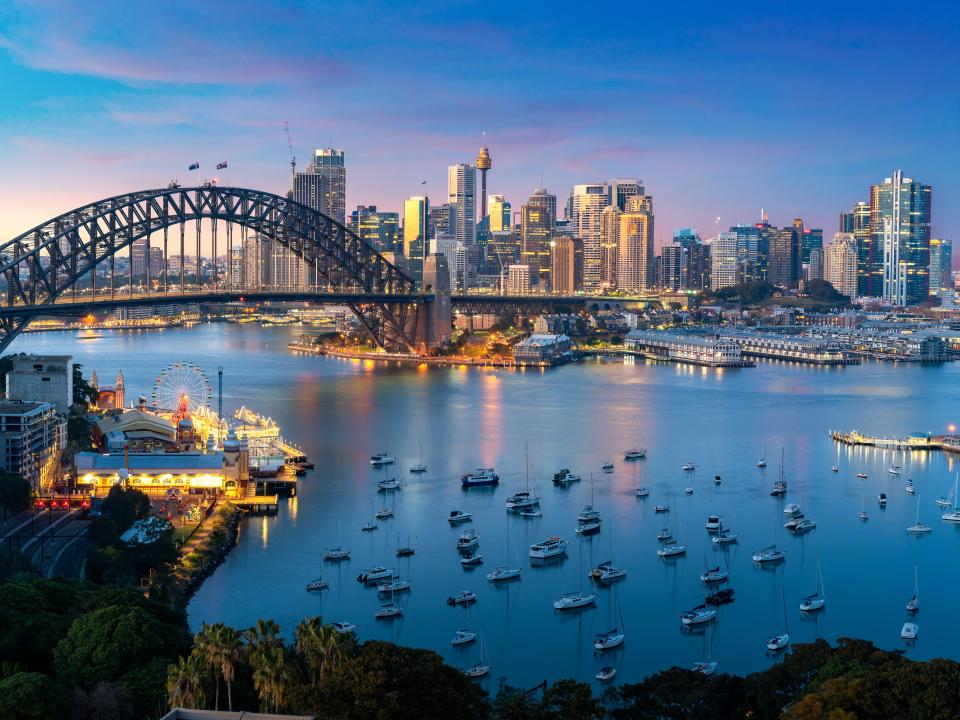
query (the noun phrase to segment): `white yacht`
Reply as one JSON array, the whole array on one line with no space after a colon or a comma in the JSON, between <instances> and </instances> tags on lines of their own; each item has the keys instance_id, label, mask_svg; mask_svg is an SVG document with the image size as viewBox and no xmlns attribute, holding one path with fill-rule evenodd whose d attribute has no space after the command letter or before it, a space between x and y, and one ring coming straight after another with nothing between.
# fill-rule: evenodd
<instances>
[{"instance_id":1,"label":"white yacht","mask_svg":"<svg viewBox=\"0 0 960 720\"><path fill-rule=\"evenodd\" d=\"M540 498L527 491L516 493L508 498L505 502L506 509L511 510L519 510L525 508L532 507L536 505L540 502Z\"/></svg>"},{"instance_id":2,"label":"white yacht","mask_svg":"<svg viewBox=\"0 0 960 720\"><path fill-rule=\"evenodd\" d=\"M905 491L911 494L915 494L916 490L914 485L913 480L908 478L907 482L905 486Z\"/></svg>"},{"instance_id":3,"label":"white yacht","mask_svg":"<svg viewBox=\"0 0 960 720\"><path fill-rule=\"evenodd\" d=\"M646 487L638 487L635 491L635 496L639 498L645 498L649 496L650 492Z\"/></svg>"},{"instance_id":4,"label":"white yacht","mask_svg":"<svg viewBox=\"0 0 960 720\"><path fill-rule=\"evenodd\" d=\"M681 469L686 472L691 472L695 470L696 466L692 460L685 463L681 466Z\"/></svg>"},{"instance_id":5,"label":"white yacht","mask_svg":"<svg viewBox=\"0 0 960 720\"><path fill-rule=\"evenodd\" d=\"M752 558L754 562L761 563L779 562L785 559L785 552L777 548L775 544L754 552Z\"/></svg>"},{"instance_id":6,"label":"white yacht","mask_svg":"<svg viewBox=\"0 0 960 720\"><path fill-rule=\"evenodd\" d=\"M665 505L657 505L655 508L655 513L667 513L670 511L669 506Z\"/></svg>"},{"instance_id":7,"label":"white yacht","mask_svg":"<svg viewBox=\"0 0 960 720\"><path fill-rule=\"evenodd\" d=\"M960 497L958 497L958 483L960 480L955 480L955 485L953 494L955 504L953 510L944 513L941 517L942 521L953 522L960 522Z\"/></svg>"},{"instance_id":8,"label":"white yacht","mask_svg":"<svg viewBox=\"0 0 960 720\"><path fill-rule=\"evenodd\" d=\"M819 559L817 562L817 584L815 593L804 598L800 604L800 611L807 613L812 613L820 611L824 608L826 603L825 592L823 588L822 577Z\"/></svg>"},{"instance_id":9,"label":"white yacht","mask_svg":"<svg viewBox=\"0 0 960 720\"><path fill-rule=\"evenodd\" d=\"M482 564L483 556L479 551L468 551L461 556L460 561L461 565L465 567L469 567Z\"/></svg>"},{"instance_id":10,"label":"white yacht","mask_svg":"<svg viewBox=\"0 0 960 720\"><path fill-rule=\"evenodd\" d=\"M567 486L575 482L580 482L582 477L565 468L554 474L553 481L554 484L560 486Z\"/></svg>"},{"instance_id":11,"label":"white yacht","mask_svg":"<svg viewBox=\"0 0 960 720\"><path fill-rule=\"evenodd\" d=\"M337 546L327 549L324 554L323 560L333 562L337 562L349 558L351 550L342 548L341 539L341 524L338 519L338 542Z\"/></svg>"},{"instance_id":12,"label":"white yacht","mask_svg":"<svg viewBox=\"0 0 960 720\"><path fill-rule=\"evenodd\" d=\"M726 571L721 569L719 565L710 569L706 569L700 576L700 581L706 584L714 584L721 583L729 578L729 573Z\"/></svg>"},{"instance_id":13,"label":"white yacht","mask_svg":"<svg viewBox=\"0 0 960 720\"><path fill-rule=\"evenodd\" d=\"M915 524L907 528L907 532L913 534L924 534L932 532L932 528L928 525L919 522L919 496L918 494L916 509Z\"/></svg>"},{"instance_id":14,"label":"white yacht","mask_svg":"<svg viewBox=\"0 0 960 720\"><path fill-rule=\"evenodd\" d=\"M375 566L365 569L358 575L357 580L362 583L367 584L371 584L378 583L380 580L392 578L394 574L393 571L382 566Z\"/></svg>"},{"instance_id":15,"label":"white yacht","mask_svg":"<svg viewBox=\"0 0 960 720\"><path fill-rule=\"evenodd\" d=\"M622 568L615 567L609 564L608 564L600 570L599 575L596 576L596 580L601 583L608 584L624 579L627 575L627 571Z\"/></svg>"},{"instance_id":16,"label":"white yacht","mask_svg":"<svg viewBox=\"0 0 960 720\"><path fill-rule=\"evenodd\" d=\"M494 472L494 468L479 468L471 472L466 473L462 476L461 481L462 486L466 488L473 487L494 486L499 484L499 476Z\"/></svg>"},{"instance_id":17,"label":"white yacht","mask_svg":"<svg viewBox=\"0 0 960 720\"><path fill-rule=\"evenodd\" d=\"M722 531L712 538L713 544L718 546L735 543L738 541L738 534L727 531Z\"/></svg>"},{"instance_id":18,"label":"white yacht","mask_svg":"<svg viewBox=\"0 0 960 720\"><path fill-rule=\"evenodd\" d=\"M645 458L646 454L646 449L635 448L624 452L623 455L623 459L626 461L632 461L641 459Z\"/></svg>"},{"instance_id":19,"label":"white yacht","mask_svg":"<svg viewBox=\"0 0 960 720\"><path fill-rule=\"evenodd\" d=\"M490 670L490 665L484 662L484 651L485 649L482 634L480 637L480 657L478 662L471 667L463 671L463 673L466 677L475 679L483 677L489 674Z\"/></svg>"},{"instance_id":20,"label":"white yacht","mask_svg":"<svg viewBox=\"0 0 960 720\"><path fill-rule=\"evenodd\" d=\"M692 486L688 486L683 489L684 494L691 494L695 491L694 490Z\"/></svg>"},{"instance_id":21,"label":"white yacht","mask_svg":"<svg viewBox=\"0 0 960 720\"><path fill-rule=\"evenodd\" d=\"M867 479L868 475L866 473L860 472L856 474L859 479Z\"/></svg>"},{"instance_id":22,"label":"white yacht","mask_svg":"<svg viewBox=\"0 0 960 720\"><path fill-rule=\"evenodd\" d=\"M468 521L472 518L472 513L458 510L455 510L450 512L447 519L450 524L454 525Z\"/></svg>"},{"instance_id":23,"label":"white yacht","mask_svg":"<svg viewBox=\"0 0 960 720\"><path fill-rule=\"evenodd\" d=\"M327 582L321 578L318 578L306 584L306 591L317 591L321 590L328 589L329 586Z\"/></svg>"},{"instance_id":24,"label":"white yacht","mask_svg":"<svg viewBox=\"0 0 960 720\"><path fill-rule=\"evenodd\" d=\"M381 509L374 514L377 519L386 519L392 517L394 513L392 509L387 507Z\"/></svg>"},{"instance_id":25,"label":"white yacht","mask_svg":"<svg viewBox=\"0 0 960 720\"><path fill-rule=\"evenodd\" d=\"M409 581L397 578L377 585L377 591L381 594L389 594L409 591L411 586Z\"/></svg>"},{"instance_id":26,"label":"white yacht","mask_svg":"<svg viewBox=\"0 0 960 720\"><path fill-rule=\"evenodd\" d=\"M686 545L676 544L672 544L659 548L657 551L657 555L662 558L672 557L685 555L687 549Z\"/></svg>"},{"instance_id":27,"label":"white yacht","mask_svg":"<svg viewBox=\"0 0 960 720\"><path fill-rule=\"evenodd\" d=\"M784 528L788 530L792 531L796 530L797 526L805 519L803 514L799 514L792 517L784 524Z\"/></svg>"},{"instance_id":28,"label":"white yacht","mask_svg":"<svg viewBox=\"0 0 960 720\"><path fill-rule=\"evenodd\" d=\"M616 677L617 672L616 668L609 666L605 666L596 673L595 677L598 681L605 682L609 681Z\"/></svg>"},{"instance_id":29,"label":"white yacht","mask_svg":"<svg viewBox=\"0 0 960 720\"><path fill-rule=\"evenodd\" d=\"M895 465L891 465L888 469L888 474L895 476L899 476L901 473L901 468Z\"/></svg>"},{"instance_id":30,"label":"white yacht","mask_svg":"<svg viewBox=\"0 0 960 720\"><path fill-rule=\"evenodd\" d=\"M783 512L784 515L793 516L799 516L802 511L800 505L794 503L790 503L784 507Z\"/></svg>"},{"instance_id":31,"label":"white yacht","mask_svg":"<svg viewBox=\"0 0 960 720\"><path fill-rule=\"evenodd\" d=\"M608 461L602 464L602 470L607 473L612 473L614 470L614 464Z\"/></svg>"},{"instance_id":32,"label":"white yacht","mask_svg":"<svg viewBox=\"0 0 960 720\"><path fill-rule=\"evenodd\" d=\"M793 529L793 532L797 534L803 534L812 530L816 528L816 523L809 519L804 518L799 521Z\"/></svg>"},{"instance_id":33,"label":"white yacht","mask_svg":"<svg viewBox=\"0 0 960 720\"><path fill-rule=\"evenodd\" d=\"M529 551L529 557L532 559L546 559L561 556L566 552L569 542L557 536L552 536L542 541L531 545Z\"/></svg>"},{"instance_id":34,"label":"white yacht","mask_svg":"<svg viewBox=\"0 0 960 720\"><path fill-rule=\"evenodd\" d=\"M620 632L615 628L610 631L598 634L593 644L596 651L601 652L621 646L625 640L625 633Z\"/></svg>"},{"instance_id":35,"label":"white yacht","mask_svg":"<svg viewBox=\"0 0 960 720\"><path fill-rule=\"evenodd\" d=\"M586 522L581 522L573 531L578 535L584 536L596 534L600 532L602 526L599 519Z\"/></svg>"},{"instance_id":36,"label":"white yacht","mask_svg":"<svg viewBox=\"0 0 960 720\"><path fill-rule=\"evenodd\" d=\"M521 577L521 568L517 566L509 566L505 565L496 567L486 575L488 581L495 582L501 582Z\"/></svg>"},{"instance_id":37,"label":"white yacht","mask_svg":"<svg viewBox=\"0 0 960 720\"><path fill-rule=\"evenodd\" d=\"M915 640L918 636L919 629L918 625L912 622L905 622L902 627L900 635L903 640Z\"/></svg>"},{"instance_id":38,"label":"white yacht","mask_svg":"<svg viewBox=\"0 0 960 720\"><path fill-rule=\"evenodd\" d=\"M401 485L400 481L396 477L392 478L386 478L377 482L378 491L385 492L400 489Z\"/></svg>"},{"instance_id":39,"label":"white yacht","mask_svg":"<svg viewBox=\"0 0 960 720\"><path fill-rule=\"evenodd\" d=\"M662 542L671 541L673 538L673 534L671 529L665 527L658 531L657 536L657 540Z\"/></svg>"},{"instance_id":40,"label":"white yacht","mask_svg":"<svg viewBox=\"0 0 960 720\"><path fill-rule=\"evenodd\" d=\"M761 454L760 458L756 464L758 468L762 469L766 467L767 463L765 457L765 447L762 442Z\"/></svg>"},{"instance_id":41,"label":"white yacht","mask_svg":"<svg viewBox=\"0 0 960 720\"><path fill-rule=\"evenodd\" d=\"M789 634L785 633L778 635L769 637L766 642L766 646L769 651L776 652L785 648L789 645L790 639Z\"/></svg>"},{"instance_id":42,"label":"white yacht","mask_svg":"<svg viewBox=\"0 0 960 720\"><path fill-rule=\"evenodd\" d=\"M535 518L542 517L542 512L538 506L534 506L520 510L518 514L522 517L527 518Z\"/></svg>"},{"instance_id":43,"label":"white yacht","mask_svg":"<svg viewBox=\"0 0 960 720\"><path fill-rule=\"evenodd\" d=\"M427 466L423 463L417 463L409 467L409 472L414 473L423 473L427 471Z\"/></svg>"},{"instance_id":44,"label":"white yacht","mask_svg":"<svg viewBox=\"0 0 960 720\"><path fill-rule=\"evenodd\" d=\"M833 465L831 469L832 472L837 473L839 472L839 468L837 465Z\"/></svg>"},{"instance_id":45,"label":"white yacht","mask_svg":"<svg viewBox=\"0 0 960 720\"><path fill-rule=\"evenodd\" d=\"M378 467L395 463L394 458L385 452L377 453L370 457L370 462L371 466Z\"/></svg>"},{"instance_id":46,"label":"white yacht","mask_svg":"<svg viewBox=\"0 0 960 720\"><path fill-rule=\"evenodd\" d=\"M380 609L375 612L375 619L380 620L391 620L403 615L403 607L399 603L389 602L381 605Z\"/></svg>"},{"instance_id":47,"label":"white yacht","mask_svg":"<svg viewBox=\"0 0 960 720\"><path fill-rule=\"evenodd\" d=\"M566 593L553 602L554 609L561 611L578 609L587 607L593 605L597 595L593 593L579 591L574 593Z\"/></svg>"},{"instance_id":48,"label":"white yacht","mask_svg":"<svg viewBox=\"0 0 960 720\"><path fill-rule=\"evenodd\" d=\"M468 550L476 547L480 544L479 535L476 530L468 529L459 536L457 543L457 549L461 551Z\"/></svg>"},{"instance_id":49,"label":"white yacht","mask_svg":"<svg viewBox=\"0 0 960 720\"><path fill-rule=\"evenodd\" d=\"M718 515L713 514L708 516L707 521L705 524L705 529L709 532L719 532L722 527L722 518Z\"/></svg>"},{"instance_id":50,"label":"white yacht","mask_svg":"<svg viewBox=\"0 0 960 720\"><path fill-rule=\"evenodd\" d=\"M887 497L885 493L880 493L878 496L878 503L880 507L886 507L887 501Z\"/></svg>"},{"instance_id":51,"label":"white yacht","mask_svg":"<svg viewBox=\"0 0 960 720\"><path fill-rule=\"evenodd\" d=\"M714 675L718 666L718 661L703 661L694 663L691 668L693 671L698 672L706 676Z\"/></svg>"},{"instance_id":52,"label":"white yacht","mask_svg":"<svg viewBox=\"0 0 960 720\"><path fill-rule=\"evenodd\" d=\"M601 516L599 511L593 508L593 506L588 504L583 507L577 517L578 522L585 523L599 521Z\"/></svg>"},{"instance_id":53,"label":"white yacht","mask_svg":"<svg viewBox=\"0 0 960 720\"><path fill-rule=\"evenodd\" d=\"M475 593L471 591L465 590L453 596L447 597L447 604L452 606L459 605L468 605L477 601L477 597Z\"/></svg>"},{"instance_id":54,"label":"white yacht","mask_svg":"<svg viewBox=\"0 0 960 720\"><path fill-rule=\"evenodd\" d=\"M477 633L473 631L465 629L457 630L451 642L452 646L457 646L469 644L476 641Z\"/></svg>"},{"instance_id":55,"label":"white yacht","mask_svg":"<svg viewBox=\"0 0 960 720\"><path fill-rule=\"evenodd\" d=\"M714 620L717 614L717 610L713 608L709 608L705 605L700 605L692 609L682 612L680 618L683 625L689 626L698 625L710 622Z\"/></svg>"},{"instance_id":56,"label":"white yacht","mask_svg":"<svg viewBox=\"0 0 960 720\"><path fill-rule=\"evenodd\" d=\"M331 623L331 627L338 633L345 634L356 631L356 625L352 623L340 621Z\"/></svg>"}]
</instances>

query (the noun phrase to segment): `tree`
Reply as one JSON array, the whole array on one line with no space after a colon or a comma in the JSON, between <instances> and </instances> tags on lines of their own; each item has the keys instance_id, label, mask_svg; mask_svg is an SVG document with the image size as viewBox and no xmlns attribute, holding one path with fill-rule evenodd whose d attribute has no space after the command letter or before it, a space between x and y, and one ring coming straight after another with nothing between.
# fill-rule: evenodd
<instances>
[{"instance_id":1,"label":"tree","mask_svg":"<svg viewBox=\"0 0 960 720\"><path fill-rule=\"evenodd\" d=\"M543 716L541 710L527 692L515 687L501 683L493 703L492 716L495 720L540 720Z\"/></svg>"},{"instance_id":2,"label":"tree","mask_svg":"<svg viewBox=\"0 0 960 720\"><path fill-rule=\"evenodd\" d=\"M22 512L29 508L33 491L30 482L20 476L0 471L0 519L5 519L17 513Z\"/></svg>"},{"instance_id":3,"label":"tree","mask_svg":"<svg viewBox=\"0 0 960 720\"><path fill-rule=\"evenodd\" d=\"M344 656L342 635L334 630L331 626L322 624L322 619L318 616L301 621L297 626L295 632L295 645L296 651L301 657L309 672L311 684L316 685L336 670Z\"/></svg>"},{"instance_id":4,"label":"tree","mask_svg":"<svg viewBox=\"0 0 960 720\"><path fill-rule=\"evenodd\" d=\"M291 682L293 673L287 658L285 648L281 645L267 647L252 657L253 673L252 678L259 695L262 709L266 712L278 712L284 704L287 689Z\"/></svg>"},{"instance_id":5,"label":"tree","mask_svg":"<svg viewBox=\"0 0 960 720\"><path fill-rule=\"evenodd\" d=\"M607 715L602 702L594 696L590 685L572 680L566 679L555 682L545 690L541 703L545 720L602 720Z\"/></svg>"},{"instance_id":6,"label":"tree","mask_svg":"<svg viewBox=\"0 0 960 720\"><path fill-rule=\"evenodd\" d=\"M77 363L73 365L73 392L72 403L86 409L91 403L95 403L98 398L98 391L91 386L83 377L81 364Z\"/></svg>"},{"instance_id":7,"label":"tree","mask_svg":"<svg viewBox=\"0 0 960 720\"><path fill-rule=\"evenodd\" d=\"M205 702L205 697L203 687L203 663L198 655L192 653L186 657L180 656L175 664L171 664L168 668L166 682L169 704L171 708L201 709Z\"/></svg>"},{"instance_id":8,"label":"tree","mask_svg":"<svg viewBox=\"0 0 960 720\"><path fill-rule=\"evenodd\" d=\"M62 699L60 690L52 678L45 674L33 672L18 672L0 680L0 717L21 720L45 720L49 718L62 716Z\"/></svg>"},{"instance_id":9,"label":"tree","mask_svg":"<svg viewBox=\"0 0 960 720\"><path fill-rule=\"evenodd\" d=\"M219 710L219 690L221 677L227 685L228 709L232 712L232 685L235 675L235 666L241 657L242 646L240 634L236 630L221 623L210 625L204 624L200 632L194 638L194 648L207 668L212 672L216 680L215 710Z\"/></svg>"}]
</instances>

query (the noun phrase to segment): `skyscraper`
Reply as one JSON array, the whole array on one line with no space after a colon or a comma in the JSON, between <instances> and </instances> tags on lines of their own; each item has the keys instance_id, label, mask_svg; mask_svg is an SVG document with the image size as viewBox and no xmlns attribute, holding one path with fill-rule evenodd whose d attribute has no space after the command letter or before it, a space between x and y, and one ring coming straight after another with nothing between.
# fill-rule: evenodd
<instances>
[{"instance_id":1,"label":"skyscraper","mask_svg":"<svg viewBox=\"0 0 960 720\"><path fill-rule=\"evenodd\" d=\"M645 189L640 180L636 178L617 178L609 180L606 184L609 204L616 207L620 210L625 210L627 200L632 197L645 195Z\"/></svg>"},{"instance_id":2,"label":"skyscraper","mask_svg":"<svg viewBox=\"0 0 960 720\"><path fill-rule=\"evenodd\" d=\"M939 290L953 288L952 271L952 241L944 239L935 238L930 240L929 291L930 295L937 295Z\"/></svg>"},{"instance_id":3,"label":"skyscraper","mask_svg":"<svg viewBox=\"0 0 960 720\"><path fill-rule=\"evenodd\" d=\"M621 209L615 205L609 205L602 210L600 224L600 287L606 289L613 289L617 287L617 264L619 252L619 238Z\"/></svg>"},{"instance_id":4,"label":"skyscraper","mask_svg":"<svg viewBox=\"0 0 960 720\"><path fill-rule=\"evenodd\" d=\"M559 295L571 295L580 288L582 259L582 245L578 239L566 235L555 238L551 243L551 277L553 293Z\"/></svg>"},{"instance_id":5,"label":"skyscraper","mask_svg":"<svg viewBox=\"0 0 960 720\"><path fill-rule=\"evenodd\" d=\"M881 184L871 186L870 211L871 242L882 247L882 276L881 297L894 305L903 305L924 301L929 293L929 268L931 209L931 187L903 176L903 171L898 169Z\"/></svg>"},{"instance_id":6,"label":"skyscraper","mask_svg":"<svg viewBox=\"0 0 960 720\"><path fill-rule=\"evenodd\" d=\"M619 238L619 249L616 272L618 289L628 292L636 293L653 288L655 284L654 246L652 202L652 198L634 196L627 200L625 211L620 215Z\"/></svg>"},{"instance_id":7,"label":"skyscraper","mask_svg":"<svg viewBox=\"0 0 960 720\"><path fill-rule=\"evenodd\" d=\"M664 245L661 251L661 285L664 289L674 291L688 290L688 280L689 276L687 258L687 250L683 245L677 244Z\"/></svg>"},{"instance_id":8,"label":"skyscraper","mask_svg":"<svg viewBox=\"0 0 960 720\"><path fill-rule=\"evenodd\" d=\"M844 226L851 229L841 231L852 233L857 249L857 287L856 296L870 297L879 296L879 289L882 279L882 269L878 260L881 255L871 241L870 224L870 204L860 200L854 207L850 213L845 214Z\"/></svg>"},{"instance_id":9,"label":"skyscraper","mask_svg":"<svg viewBox=\"0 0 960 720\"><path fill-rule=\"evenodd\" d=\"M772 285L785 288L795 287L800 277L801 240L795 220L795 226L781 228L771 236L767 266L767 281Z\"/></svg>"},{"instance_id":10,"label":"skyscraper","mask_svg":"<svg viewBox=\"0 0 960 720\"><path fill-rule=\"evenodd\" d=\"M448 167L448 202L452 206L454 215L454 227L451 234L463 245L474 245L476 237L476 168L467 164L460 163Z\"/></svg>"},{"instance_id":11,"label":"skyscraper","mask_svg":"<svg viewBox=\"0 0 960 720\"><path fill-rule=\"evenodd\" d=\"M721 232L712 240L710 253L711 259L711 290L716 290L737 285L740 280L740 265L737 253L738 243L736 232Z\"/></svg>"},{"instance_id":12,"label":"skyscraper","mask_svg":"<svg viewBox=\"0 0 960 720\"><path fill-rule=\"evenodd\" d=\"M556 198L543 188L537 188L521 210L521 241L520 245L521 263L529 266L532 281L538 285L541 291L549 290L550 258L550 242L554 234Z\"/></svg>"},{"instance_id":13,"label":"skyscraper","mask_svg":"<svg viewBox=\"0 0 960 720\"><path fill-rule=\"evenodd\" d=\"M685 260L687 275L685 281L684 289L701 291L710 289L711 285L710 246L703 243L694 229L690 228L682 228L674 232L673 243L683 247L685 251Z\"/></svg>"},{"instance_id":14,"label":"skyscraper","mask_svg":"<svg viewBox=\"0 0 960 720\"><path fill-rule=\"evenodd\" d=\"M853 299L857 298L858 274L858 252L857 243L853 233L840 232L835 234L833 242L825 249L824 278L829 283L840 293Z\"/></svg>"},{"instance_id":15,"label":"skyscraper","mask_svg":"<svg viewBox=\"0 0 960 720\"><path fill-rule=\"evenodd\" d=\"M424 259L428 248L428 218L430 210L429 198L422 196L415 196L407 199L404 204L403 223L403 252L407 259L407 265L412 276L417 280L422 277Z\"/></svg>"},{"instance_id":16,"label":"skyscraper","mask_svg":"<svg viewBox=\"0 0 960 720\"><path fill-rule=\"evenodd\" d=\"M512 229L511 224L511 203L507 202L503 195L493 194L488 197L486 208L490 223L489 228L490 232L499 232Z\"/></svg>"},{"instance_id":17,"label":"skyscraper","mask_svg":"<svg viewBox=\"0 0 960 720\"><path fill-rule=\"evenodd\" d=\"M393 253L402 252L402 245L399 233L399 213L379 212L376 206L358 206L356 210L352 211L348 227L364 241L382 253L389 252Z\"/></svg>"},{"instance_id":18,"label":"skyscraper","mask_svg":"<svg viewBox=\"0 0 960 720\"><path fill-rule=\"evenodd\" d=\"M583 242L584 259L583 278L583 289L588 292L597 292L601 287L601 213L610 203L606 185L596 183L576 185L572 188L568 204L569 217L575 222L577 235Z\"/></svg>"},{"instance_id":19,"label":"skyscraper","mask_svg":"<svg viewBox=\"0 0 960 720\"><path fill-rule=\"evenodd\" d=\"M318 211L332 218L341 224L345 224L346 174L344 150L330 148L316 148L312 160L306 171L296 172L294 176L293 199Z\"/></svg>"}]
</instances>

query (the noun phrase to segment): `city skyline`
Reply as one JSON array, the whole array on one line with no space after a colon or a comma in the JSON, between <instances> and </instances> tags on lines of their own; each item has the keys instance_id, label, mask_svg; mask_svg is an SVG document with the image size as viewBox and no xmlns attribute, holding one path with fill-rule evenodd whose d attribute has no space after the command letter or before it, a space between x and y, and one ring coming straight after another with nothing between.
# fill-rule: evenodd
<instances>
[{"instance_id":1,"label":"city skyline","mask_svg":"<svg viewBox=\"0 0 960 720\"><path fill-rule=\"evenodd\" d=\"M656 246L665 245L676 227L696 227L705 238L741 222L756 222L763 206L777 226L799 217L831 238L840 213L869 198L869 188L898 168L936 189L932 237L956 237L960 213L951 202L960 174L943 149L956 141L952 118L959 102L947 73L958 53L948 34L954 9L917 8L908 19L875 13L869 27L859 25L860 9L852 5L814 19L791 11L700 7L695 29L664 8L644 14L652 30L640 39L625 38L601 16L576 21L567 6L512 8L507 22L494 22L495 7L473 5L411 11L355 6L334 11L246 6L226 19L215 7L177 9L186 22L158 28L155 46L146 47L127 29L151 21L152 9L101 6L84 13L55 2L45 6L13 5L0 12L0 65L8 90L0 157L8 171L0 188L0 232L9 238L71 207L114 194L193 178L186 165L200 160L202 177L210 177L218 161L231 161L220 181L279 192L289 188L289 154L281 127L288 119L300 171L306 168L315 146L343 148L349 173L345 206L376 205L383 211L402 212L405 198L427 194L436 205L444 200L443 174L450 165L473 162L484 141L494 159L486 187L518 208L537 186L563 198L571 186L618 177L638 177L657 202ZM912 98L864 118L848 93L872 97L909 79ZM337 26L321 55L291 29L311 23ZM921 77L898 57L930 58ZM777 42L787 30L805 39L799 44ZM895 41L898 52L885 56L878 51ZM637 71L595 71L632 65Z\"/></svg>"}]
</instances>

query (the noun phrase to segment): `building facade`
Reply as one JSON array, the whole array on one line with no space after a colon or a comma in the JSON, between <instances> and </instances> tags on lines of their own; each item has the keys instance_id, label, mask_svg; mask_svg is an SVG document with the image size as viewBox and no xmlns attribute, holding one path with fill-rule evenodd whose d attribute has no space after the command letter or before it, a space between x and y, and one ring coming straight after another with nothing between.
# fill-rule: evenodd
<instances>
[{"instance_id":1,"label":"building facade","mask_svg":"<svg viewBox=\"0 0 960 720\"><path fill-rule=\"evenodd\" d=\"M453 210L453 224L452 233L457 241L465 245L473 245L476 241L476 168L468 164L460 163L448 167L448 202Z\"/></svg>"},{"instance_id":2,"label":"building facade","mask_svg":"<svg viewBox=\"0 0 960 720\"><path fill-rule=\"evenodd\" d=\"M341 224L345 224L346 192L346 174L344 150L330 148L317 148L306 171L295 173L293 185L293 199L318 211L332 218Z\"/></svg>"},{"instance_id":3,"label":"building facade","mask_svg":"<svg viewBox=\"0 0 960 720\"><path fill-rule=\"evenodd\" d=\"M952 241L940 238L932 238L930 242L929 289L929 295L937 295L939 291L953 289L952 266Z\"/></svg>"},{"instance_id":4,"label":"building facade","mask_svg":"<svg viewBox=\"0 0 960 720\"><path fill-rule=\"evenodd\" d=\"M723 288L735 286L741 281L740 270L740 264L737 252L738 242L736 233L730 232L720 232L713 240L710 246L711 268L711 281L710 288L715 291Z\"/></svg>"},{"instance_id":5,"label":"building facade","mask_svg":"<svg viewBox=\"0 0 960 720\"><path fill-rule=\"evenodd\" d=\"M855 300L858 292L859 280L858 274L859 260L858 245L853 233L836 233L833 242L826 248L824 263L824 279L828 282L840 293Z\"/></svg>"},{"instance_id":6,"label":"building facade","mask_svg":"<svg viewBox=\"0 0 960 720\"><path fill-rule=\"evenodd\" d=\"M520 252L520 263L529 266L533 282L543 291L550 291L550 243L554 236L556 197L539 187L533 193L526 204L521 207Z\"/></svg>"},{"instance_id":7,"label":"building facade","mask_svg":"<svg viewBox=\"0 0 960 720\"><path fill-rule=\"evenodd\" d=\"M652 289L655 285L654 245L652 199L640 195L628 198L624 212L620 215L619 232L619 248L616 271L617 275L617 288L630 293L637 293Z\"/></svg>"},{"instance_id":8,"label":"building facade","mask_svg":"<svg viewBox=\"0 0 960 720\"><path fill-rule=\"evenodd\" d=\"M74 364L71 356L11 355L12 367L6 374L6 399L11 400L50 403L61 414L66 415L73 402L73 380Z\"/></svg>"},{"instance_id":9,"label":"building facade","mask_svg":"<svg viewBox=\"0 0 960 720\"><path fill-rule=\"evenodd\" d=\"M416 280L420 280L422 276L424 258L428 248L428 242L430 237L428 221L430 210L429 198L422 196L415 196L407 199L404 203L403 223L402 234L403 240L402 247L410 273Z\"/></svg>"},{"instance_id":10,"label":"building facade","mask_svg":"<svg viewBox=\"0 0 960 720\"><path fill-rule=\"evenodd\" d=\"M48 491L55 480L61 452L66 445L66 420L50 402L27 402L9 399L0 401L0 469L8 473L20 476L30 482L35 492L39 493Z\"/></svg>"},{"instance_id":11,"label":"building facade","mask_svg":"<svg viewBox=\"0 0 960 720\"><path fill-rule=\"evenodd\" d=\"M898 169L881 184L872 186L870 200L870 222L871 244L882 247L880 297L894 305L905 305L924 301L929 295L929 272L931 209L931 187L903 176L903 171Z\"/></svg>"},{"instance_id":12,"label":"building facade","mask_svg":"<svg viewBox=\"0 0 960 720\"><path fill-rule=\"evenodd\" d=\"M511 214L512 210L510 202L506 201L504 196L499 194L493 194L488 197L487 204L487 214L490 219L489 224L489 232L496 232L508 231L512 229L511 220Z\"/></svg>"},{"instance_id":13,"label":"building facade","mask_svg":"<svg viewBox=\"0 0 960 720\"><path fill-rule=\"evenodd\" d=\"M552 289L555 294L562 295L571 295L581 289L582 267L582 244L579 239L564 235L554 239L551 244L551 273Z\"/></svg>"}]
</instances>

